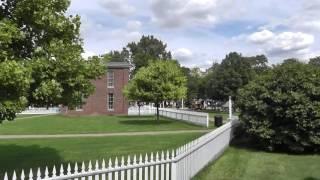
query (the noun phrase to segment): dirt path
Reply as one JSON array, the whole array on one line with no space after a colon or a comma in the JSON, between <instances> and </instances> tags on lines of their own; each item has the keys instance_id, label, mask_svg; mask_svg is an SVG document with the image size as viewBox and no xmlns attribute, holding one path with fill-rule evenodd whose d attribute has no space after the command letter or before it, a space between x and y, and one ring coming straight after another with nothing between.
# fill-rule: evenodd
<instances>
[{"instance_id":1,"label":"dirt path","mask_svg":"<svg viewBox=\"0 0 320 180\"><path fill-rule=\"evenodd\" d=\"M0 135L0 139L35 139L54 138L69 138L88 137L103 137L122 136L132 136L151 135L159 135L174 134L193 133L206 133L212 131L210 130L176 130L174 131L160 131L156 132L152 131L142 132L128 132L110 133L106 133L86 134L65 134L45 135Z\"/></svg>"}]
</instances>

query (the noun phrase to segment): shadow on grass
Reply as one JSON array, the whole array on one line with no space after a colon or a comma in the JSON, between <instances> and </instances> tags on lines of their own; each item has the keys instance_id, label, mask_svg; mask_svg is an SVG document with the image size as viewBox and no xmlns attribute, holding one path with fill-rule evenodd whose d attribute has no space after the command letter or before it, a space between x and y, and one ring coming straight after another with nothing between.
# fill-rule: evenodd
<instances>
[{"instance_id":1,"label":"shadow on grass","mask_svg":"<svg viewBox=\"0 0 320 180\"><path fill-rule=\"evenodd\" d=\"M304 180L320 180L320 178L310 177L306 177L308 178L304 178Z\"/></svg>"},{"instance_id":2,"label":"shadow on grass","mask_svg":"<svg viewBox=\"0 0 320 180\"><path fill-rule=\"evenodd\" d=\"M135 115L131 115L129 116L118 116L119 118L126 119L153 119L156 117L152 115L148 116L150 115L146 116L141 116Z\"/></svg>"},{"instance_id":3,"label":"shadow on grass","mask_svg":"<svg viewBox=\"0 0 320 180\"><path fill-rule=\"evenodd\" d=\"M124 120L122 121L118 121L122 124L129 125L154 125L165 124L169 124L173 123L172 121L164 120L158 120L160 121L154 120Z\"/></svg>"},{"instance_id":4,"label":"shadow on grass","mask_svg":"<svg viewBox=\"0 0 320 180\"><path fill-rule=\"evenodd\" d=\"M28 176L31 167L35 175L38 167L44 168L40 170L44 172L46 166L48 166L50 172L51 172L54 164L59 169L61 164L65 163L63 159L59 154L58 151L52 148L45 147L41 147L38 145L24 146L20 146L12 144L6 145L0 145L0 179L4 179L4 175L6 171L7 172L10 180L15 169L18 177L20 177L22 168L24 170L26 175Z\"/></svg>"},{"instance_id":5,"label":"shadow on grass","mask_svg":"<svg viewBox=\"0 0 320 180\"><path fill-rule=\"evenodd\" d=\"M244 135L240 135L232 140L230 144L231 147L234 147L238 149L242 149L253 152L262 152L266 150L262 149L261 150L261 146L250 138L249 136Z\"/></svg>"}]
</instances>

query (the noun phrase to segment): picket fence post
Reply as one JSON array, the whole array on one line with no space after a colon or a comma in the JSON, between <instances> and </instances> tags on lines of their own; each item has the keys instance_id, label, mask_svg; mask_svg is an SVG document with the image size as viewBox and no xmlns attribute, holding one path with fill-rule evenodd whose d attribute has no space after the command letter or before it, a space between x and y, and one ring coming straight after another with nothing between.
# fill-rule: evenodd
<instances>
[{"instance_id":1,"label":"picket fence post","mask_svg":"<svg viewBox=\"0 0 320 180\"><path fill-rule=\"evenodd\" d=\"M171 180L178 180L177 173L177 162L173 161L171 164ZM175 152L173 149L172 154L172 160L176 159L175 158L174 154L175 156ZM177 153L176 154L177 156Z\"/></svg>"}]
</instances>

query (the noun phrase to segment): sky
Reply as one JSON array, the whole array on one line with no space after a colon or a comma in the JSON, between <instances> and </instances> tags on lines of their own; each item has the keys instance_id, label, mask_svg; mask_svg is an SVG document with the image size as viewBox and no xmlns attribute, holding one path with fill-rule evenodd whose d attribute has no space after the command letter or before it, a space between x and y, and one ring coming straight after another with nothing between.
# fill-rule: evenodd
<instances>
[{"instance_id":1,"label":"sky","mask_svg":"<svg viewBox=\"0 0 320 180\"><path fill-rule=\"evenodd\" d=\"M184 66L191 67L209 68L213 62L220 62L230 52L236 51L246 56L252 56L264 53L268 58L270 64L280 63L287 58L298 58L306 62L310 57L320 56L320 0L193 0L92 0L88 1L80 0L71 0L71 5L67 14L77 14L81 16L81 35L84 41L85 56L98 55L114 50L120 50L130 42L137 41L144 35L152 35L166 43L168 48L176 59Z\"/></svg>"}]
</instances>

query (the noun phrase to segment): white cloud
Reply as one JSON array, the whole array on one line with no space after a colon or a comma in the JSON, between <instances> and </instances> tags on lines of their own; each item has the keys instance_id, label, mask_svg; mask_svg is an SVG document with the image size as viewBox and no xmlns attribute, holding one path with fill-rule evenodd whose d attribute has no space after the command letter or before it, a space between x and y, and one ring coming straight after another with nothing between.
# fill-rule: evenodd
<instances>
[{"instance_id":1,"label":"white cloud","mask_svg":"<svg viewBox=\"0 0 320 180\"><path fill-rule=\"evenodd\" d=\"M297 28L302 28L300 29L315 31L320 32L320 22L319 18L320 14L320 1L318 0L305 0L302 8L296 15L292 17L290 21L289 26L291 25Z\"/></svg>"},{"instance_id":2,"label":"white cloud","mask_svg":"<svg viewBox=\"0 0 320 180\"><path fill-rule=\"evenodd\" d=\"M127 43L128 42L136 41L140 39L142 35L140 32L136 31L129 31L125 29L115 29L111 31L110 31L108 35L108 36L113 38L116 39L125 39Z\"/></svg>"},{"instance_id":3,"label":"white cloud","mask_svg":"<svg viewBox=\"0 0 320 180\"><path fill-rule=\"evenodd\" d=\"M181 62L187 62L191 60L192 60L193 55L192 51L186 48L181 48L174 50L173 53L174 58L180 61Z\"/></svg>"},{"instance_id":4,"label":"white cloud","mask_svg":"<svg viewBox=\"0 0 320 180\"><path fill-rule=\"evenodd\" d=\"M293 32L285 32L278 34L274 39L274 41L272 41L272 45L273 45L275 49L280 49L284 51L298 50L302 50L307 48L314 43L314 37L313 35L300 32L295 33Z\"/></svg>"},{"instance_id":5,"label":"white cloud","mask_svg":"<svg viewBox=\"0 0 320 180\"><path fill-rule=\"evenodd\" d=\"M300 3L298 5L287 8L283 8L281 9L289 10L289 12L286 18L275 18L269 22L265 24L264 28L268 28L275 29L279 27L281 28L285 27L289 29L297 31L312 32L320 32L320 21L318 17L320 16L320 1L318 0L303 0L299 1L295 1Z\"/></svg>"},{"instance_id":6,"label":"white cloud","mask_svg":"<svg viewBox=\"0 0 320 180\"><path fill-rule=\"evenodd\" d=\"M91 0L87 4L82 0L71 0L71 7L68 14L80 14L82 23L81 28L81 34L84 40L84 49L89 52L103 53L107 51L121 49L129 42L138 40L142 34L153 35L168 44L168 49L175 53L173 57L179 57L180 63L190 67L208 67L213 58L219 62L229 52L236 51L249 56L263 53L267 55L271 63L279 62L283 59L290 57L303 58L312 55L319 55L320 39L320 19L320 0L301 0L287 1L271 0L265 1L243 0L236 1L228 0L151 0L143 1L121 0ZM259 26L264 27L259 30Z\"/></svg>"},{"instance_id":7,"label":"white cloud","mask_svg":"<svg viewBox=\"0 0 320 180\"><path fill-rule=\"evenodd\" d=\"M125 0L101 0L100 2L101 4L107 11L116 16L125 17L132 15L136 10L133 6L132 6Z\"/></svg>"},{"instance_id":8,"label":"white cloud","mask_svg":"<svg viewBox=\"0 0 320 180\"><path fill-rule=\"evenodd\" d=\"M268 30L262 30L264 31L256 32L252 34L248 37L249 41L256 43L264 43L268 41L274 37L274 36L273 32L272 32Z\"/></svg>"},{"instance_id":9,"label":"white cloud","mask_svg":"<svg viewBox=\"0 0 320 180\"><path fill-rule=\"evenodd\" d=\"M313 29L319 31L320 31L320 20L310 20L312 21L301 22L299 23L301 27L305 28L306 29Z\"/></svg>"},{"instance_id":10,"label":"white cloud","mask_svg":"<svg viewBox=\"0 0 320 180\"><path fill-rule=\"evenodd\" d=\"M152 0L151 6L153 14L152 20L159 25L165 27L177 27L185 25L200 24L211 24L215 22L217 18L213 14L214 10L216 7L216 0Z\"/></svg>"},{"instance_id":11,"label":"white cloud","mask_svg":"<svg viewBox=\"0 0 320 180\"><path fill-rule=\"evenodd\" d=\"M190 50L191 49L185 48L178 48L173 51L173 57L178 60L181 65L187 67L191 68L198 67L202 69L203 71L208 68L212 66L213 62L212 60L208 60L207 54L203 53L195 53Z\"/></svg>"},{"instance_id":12,"label":"white cloud","mask_svg":"<svg viewBox=\"0 0 320 180\"><path fill-rule=\"evenodd\" d=\"M84 47L86 52L94 52L97 54L101 54L111 50L115 50L122 49L122 47L126 46L128 42L137 41L143 35L140 31L139 23L137 22L134 23L129 21L122 27L114 28L110 28L106 25L100 24L92 19L86 16L82 16L81 37L85 38L84 39Z\"/></svg>"},{"instance_id":13,"label":"white cloud","mask_svg":"<svg viewBox=\"0 0 320 180\"><path fill-rule=\"evenodd\" d=\"M264 49L266 53L273 56L277 55L288 54L292 54L300 55L309 53L310 48L313 44L315 40L314 36L311 34L304 33L300 32L284 32L276 34L268 30L264 30L262 31L254 33L248 36L249 41L259 45Z\"/></svg>"},{"instance_id":14,"label":"white cloud","mask_svg":"<svg viewBox=\"0 0 320 180\"><path fill-rule=\"evenodd\" d=\"M143 24L139 21L134 20L136 21L128 21L127 24L127 29L131 31L135 31L140 29L142 25Z\"/></svg>"}]
</instances>

